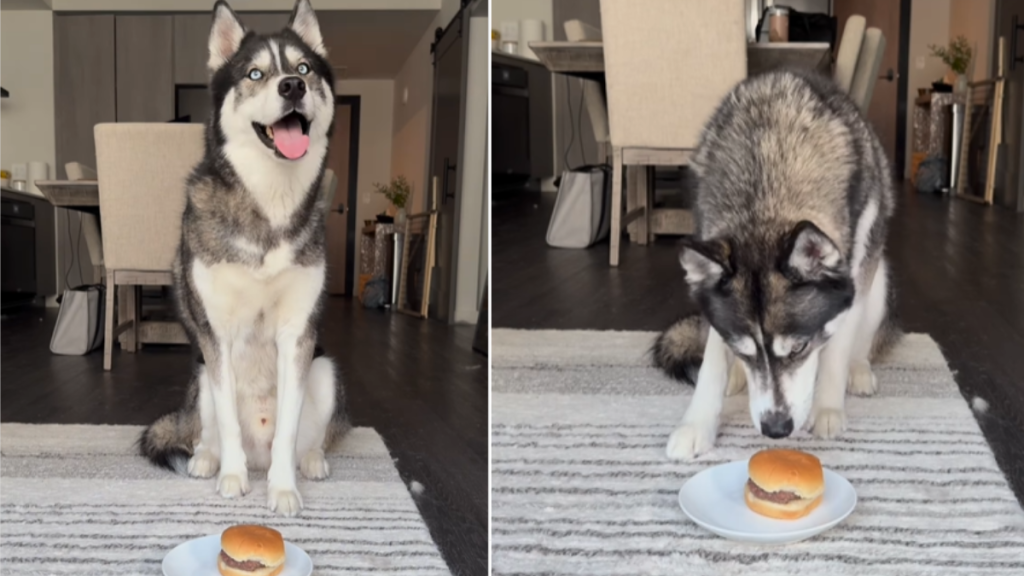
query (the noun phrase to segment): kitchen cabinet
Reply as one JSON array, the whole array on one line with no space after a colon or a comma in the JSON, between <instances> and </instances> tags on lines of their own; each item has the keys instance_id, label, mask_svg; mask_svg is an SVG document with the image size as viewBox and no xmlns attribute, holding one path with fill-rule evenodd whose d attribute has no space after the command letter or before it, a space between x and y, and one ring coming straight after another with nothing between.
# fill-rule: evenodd
<instances>
[{"instance_id":1,"label":"kitchen cabinet","mask_svg":"<svg viewBox=\"0 0 1024 576\"><path fill-rule=\"evenodd\" d=\"M174 17L169 15L119 15L115 17L116 43L116 117L118 122L166 122L175 118L174 64Z\"/></svg>"}]
</instances>

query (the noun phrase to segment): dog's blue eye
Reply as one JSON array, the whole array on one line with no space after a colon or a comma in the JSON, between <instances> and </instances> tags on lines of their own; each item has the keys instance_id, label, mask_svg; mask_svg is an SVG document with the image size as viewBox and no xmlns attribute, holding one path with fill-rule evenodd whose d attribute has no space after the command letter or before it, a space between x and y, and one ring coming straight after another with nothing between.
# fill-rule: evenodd
<instances>
[{"instance_id":1,"label":"dog's blue eye","mask_svg":"<svg viewBox=\"0 0 1024 576\"><path fill-rule=\"evenodd\" d=\"M300 63L297 68L298 73L301 75L306 75L310 72L310 68L308 64L304 63Z\"/></svg>"},{"instance_id":2,"label":"dog's blue eye","mask_svg":"<svg viewBox=\"0 0 1024 576\"><path fill-rule=\"evenodd\" d=\"M256 81L260 80L264 76L261 70L253 68L255 69L250 70L248 74L249 79Z\"/></svg>"}]
</instances>

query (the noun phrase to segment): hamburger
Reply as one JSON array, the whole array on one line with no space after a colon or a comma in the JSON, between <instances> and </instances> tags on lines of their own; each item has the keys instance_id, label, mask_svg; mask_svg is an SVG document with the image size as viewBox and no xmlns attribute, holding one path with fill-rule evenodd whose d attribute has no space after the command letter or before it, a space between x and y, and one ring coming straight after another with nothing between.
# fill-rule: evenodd
<instances>
[{"instance_id":1,"label":"hamburger","mask_svg":"<svg viewBox=\"0 0 1024 576\"><path fill-rule=\"evenodd\" d=\"M221 536L222 549L218 558L218 568L222 576L275 576L283 570L285 558L285 547L282 535L274 529L257 525L238 525L226 529Z\"/></svg>"},{"instance_id":2,"label":"hamburger","mask_svg":"<svg viewBox=\"0 0 1024 576\"><path fill-rule=\"evenodd\" d=\"M744 489L746 505L756 513L772 518L790 520L801 518L811 513L821 502L824 491L824 480L822 467L818 458L810 454L796 450L774 449L757 452L749 461L748 467L749 479Z\"/></svg>"}]
</instances>

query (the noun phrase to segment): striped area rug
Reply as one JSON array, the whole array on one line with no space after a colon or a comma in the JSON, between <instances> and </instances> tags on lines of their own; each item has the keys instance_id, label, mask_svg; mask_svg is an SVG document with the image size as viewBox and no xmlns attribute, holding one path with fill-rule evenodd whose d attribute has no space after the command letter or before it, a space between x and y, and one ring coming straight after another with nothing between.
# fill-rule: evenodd
<instances>
[{"instance_id":1,"label":"striped area rug","mask_svg":"<svg viewBox=\"0 0 1024 576\"><path fill-rule=\"evenodd\" d=\"M355 428L328 458L332 477L319 483L298 479L305 506L299 518L280 518L266 509L266 473L250 472L252 492L241 500L225 500L215 494L215 480L191 480L153 467L137 455L132 445L142 427L2 424L0 428L0 571L5 575L137 575L160 574L162 557L180 542L218 532L235 523L269 524L311 555L317 575L349 574L418 575L450 574L377 432L369 428Z\"/></svg>"},{"instance_id":2,"label":"striped area rug","mask_svg":"<svg viewBox=\"0 0 1024 576\"><path fill-rule=\"evenodd\" d=\"M665 574L851 575L1024 574L1024 512L1012 493L934 341L924 335L908 335L886 363L875 368L882 389L876 398L848 398L849 431L836 441L818 441L804 433L784 441L771 441L758 435L750 421L745 395L727 400L723 426L715 451L690 464L667 460L664 451L667 438L683 414L692 389L668 380L651 367L646 354L655 333L493 330L492 463L492 559L495 574L602 575ZM687 519L677 504L677 491L690 476L713 465L743 459L768 446L796 447L817 454L825 465L847 477L860 495L856 511L838 527L802 543L771 547L732 542L705 531Z\"/></svg>"}]
</instances>

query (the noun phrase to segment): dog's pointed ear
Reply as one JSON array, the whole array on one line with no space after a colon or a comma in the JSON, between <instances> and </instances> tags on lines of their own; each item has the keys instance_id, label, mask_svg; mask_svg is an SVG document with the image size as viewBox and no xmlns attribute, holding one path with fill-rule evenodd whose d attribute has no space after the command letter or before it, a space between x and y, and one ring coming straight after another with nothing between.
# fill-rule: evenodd
<instances>
[{"instance_id":1,"label":"dog's pointed ear","mask_svg":"<svg viewBox=\"0 0 1024 576\"><path fill-rule=\"evenodd\" d=\"M727 241L718 239L714 240L703 241L687 238L682 241L683 248L679 256L680 262L686 274L686 281L692 285L697 285L708 281L715 282L724 275L732 272L732 267L730 263L731 247Z\"/></svg>"},{"instance_id":2,"label":"dog's pointed ear","mask_svg":"<svg viewBox=\"0 0 1024 576\"><path fill-rule=\"evenodd\" d=\"M297 0L289 20L289 27L309 46L318 54L323 57L327 56L317 18L313 9L308 0Z\"/></svg>"},{"instance_id":3,"label":"dog's pointed ear","mask_svg":"<svg viewBox=\"0 0 1024 576\"><path fill-rule=\"evenodd\" d=\"M209 40L209 54L208 67L211 72L215 72L230 60L238 50L245 35L246 31L228 4L224 0L220 0L214 5L213 20Z\"/></svg>"},{"instance_id":4,"label":"dog's pointed ear","mask_svg":"<svg viewBox=\"0 0 1024 576\"><path fill-rule=\"evenodd\" d=\"M783 267L801 278L809 280L819 279L840 273L845 265L843 256L837 245L819 228L811 222L806 220L798 223L784 239L784 246L781 252L783 256Z\"/></svg>"}]
</instances>

